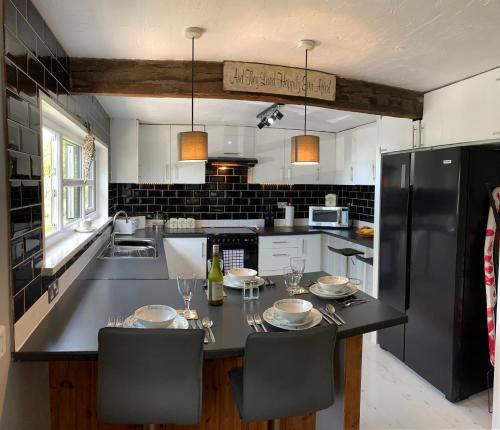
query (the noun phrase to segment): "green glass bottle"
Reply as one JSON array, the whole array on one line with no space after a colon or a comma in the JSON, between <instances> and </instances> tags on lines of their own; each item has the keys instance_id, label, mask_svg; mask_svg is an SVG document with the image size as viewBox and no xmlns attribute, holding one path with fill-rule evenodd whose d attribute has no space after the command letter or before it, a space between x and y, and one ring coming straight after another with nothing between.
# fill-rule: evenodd
<instances>
[{"instance_id":1,"label":"green glass bottle","mask_svg":"<svg viewBox=\"0 0 500 430\"><path fill-rule=\"evenodd\" d=\"M208 302L210 305L219 306L223 304L223 275L221 269L219 249L219 245L215 244L213 247L212 260L211 269L208 276Z\"/></svg>"}]
</instances>

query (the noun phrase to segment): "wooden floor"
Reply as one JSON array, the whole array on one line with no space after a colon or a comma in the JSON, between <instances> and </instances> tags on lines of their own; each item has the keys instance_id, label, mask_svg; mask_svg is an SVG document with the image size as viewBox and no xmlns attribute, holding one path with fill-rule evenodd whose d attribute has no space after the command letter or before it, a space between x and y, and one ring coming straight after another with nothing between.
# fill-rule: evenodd
<instances>
[{"instance_id":1,"label":"wooden floor","mask_svg":"<svg viewBox=\"0 0 500 430\"><path fill-rule=\"evenodd\" d=\"M361 403L361 429L491 429L491 416L488 412L487 403L487 391L480 393L456 404L448 402L441 393L390 354L365 339L363 347L362 388Z\"/></svg>"}]
</instances>

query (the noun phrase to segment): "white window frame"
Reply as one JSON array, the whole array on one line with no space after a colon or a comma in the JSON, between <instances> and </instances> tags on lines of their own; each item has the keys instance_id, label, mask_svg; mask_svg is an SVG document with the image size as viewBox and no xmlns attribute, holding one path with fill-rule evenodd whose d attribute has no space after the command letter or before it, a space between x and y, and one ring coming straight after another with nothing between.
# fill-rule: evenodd
<instances>
[{"instance_id":1,"label":"white window frame","mask_svg":"<svg viewBox=\"0 0 500 430\"><path fill-rule=\"evenodd\" d=\"M93 163L93 175L94 179L88 181L88 184L93 185L93 208L86 210L85 205L85 185L83 175L83 138L77 135L49 118L43 118L42 133L45 127L58 136L58 157L56 170L57 180L57 196L53 198L53 203L57 199L58 217L57 223L59 228L45 237L51 240L74 229L82 219L89 218L94 218L97 216L98 206L96 197L97 193L98 182L96 169L97 159L97 153ZM63 143L64 139L65 139L76 145L80 146L82 153L82 179L63 179L63 162L64 164ZM63 205L64 186L76 186L81 188L80 199L81 214L79 218L64 225Z\"/></svg>"}]
</instances>

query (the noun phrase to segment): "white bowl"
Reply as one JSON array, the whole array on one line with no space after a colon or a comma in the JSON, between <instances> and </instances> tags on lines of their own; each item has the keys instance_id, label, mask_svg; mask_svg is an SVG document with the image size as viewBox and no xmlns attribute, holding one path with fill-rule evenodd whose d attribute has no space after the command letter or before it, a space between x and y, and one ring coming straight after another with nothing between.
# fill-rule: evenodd
<instances>
[{"instance_id":1,"label":"white bowl","mask_svg":"<svg viewBox=\"0 0 500 430\"><path fill-rule=\"evenodd\" d=\"M244 283L242 282L253 280L257 274L257 271L252 269L242 268L232 268L234 269L230 269L227 273L230 277L233 280L239 283Z\"/></svg>"},{"instance_id":2,"label":"white bowl","mask_svg":"<svg viewBox=\"0 0 500 430\"><path fill-rule=\"evenodd\" d=\"M164 305L147 305L140 308L135 311L134 316L143 326L150 328L162 328L170 326L170 325L176 317L177 315L176 311L172 307Z\"/></svg>"},{"instance_id":3,"label":"white bowl","mask_svg":"<svg viewBox=\"0 0 500 430\"><path fill-rule=\"evenodd\" d=\"M298 323L306 319L313 308L313 304L308 301L300 299L291 298L287 299L283 299L275 302L273 306L275 313L279 318L286 320L292 323Z\"/></svg>"},{"instance_id":4,"label":"white bowl","mask_svg":"<svg viewBox=\"0 0 500 430\"><path fill-rule=\"evenodd\" d=\"M349 280L347 277L339 276L323 276L318 279L317 282L319 284L320 288L328 292L333 293L339 293L346 289L349 282Z\"/></svg>"}]
</instances>

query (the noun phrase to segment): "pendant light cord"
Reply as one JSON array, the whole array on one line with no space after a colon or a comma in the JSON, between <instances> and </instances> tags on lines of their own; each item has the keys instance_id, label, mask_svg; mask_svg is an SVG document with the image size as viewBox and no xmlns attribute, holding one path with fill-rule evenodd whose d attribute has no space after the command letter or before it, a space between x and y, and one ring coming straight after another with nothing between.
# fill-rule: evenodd
<instances>
[{"instance_id":1,"label":"pendant light cord","mask_svg":"<svg viewBox=\"0 0 500 430\"><path fill-rule=\"evenodd\" d=\"M305 93L304 100L304 135L308 134L307 133L306 131L307 129L307 103L308 83L308 51L306 48L305 53L305 88L304 95Z\"/></svg>"},{"instance_id":2,"label":"pendant light cord","mask_svg":"<svg viewBox=\"0 0 500 430\"><path fill-rule=\"evenodd\" d=\"M192 83L191 87L192 91L191 107L192 125L192 131L194 131L194 36L192 39Z\"/></svg>"}]
</instances>

